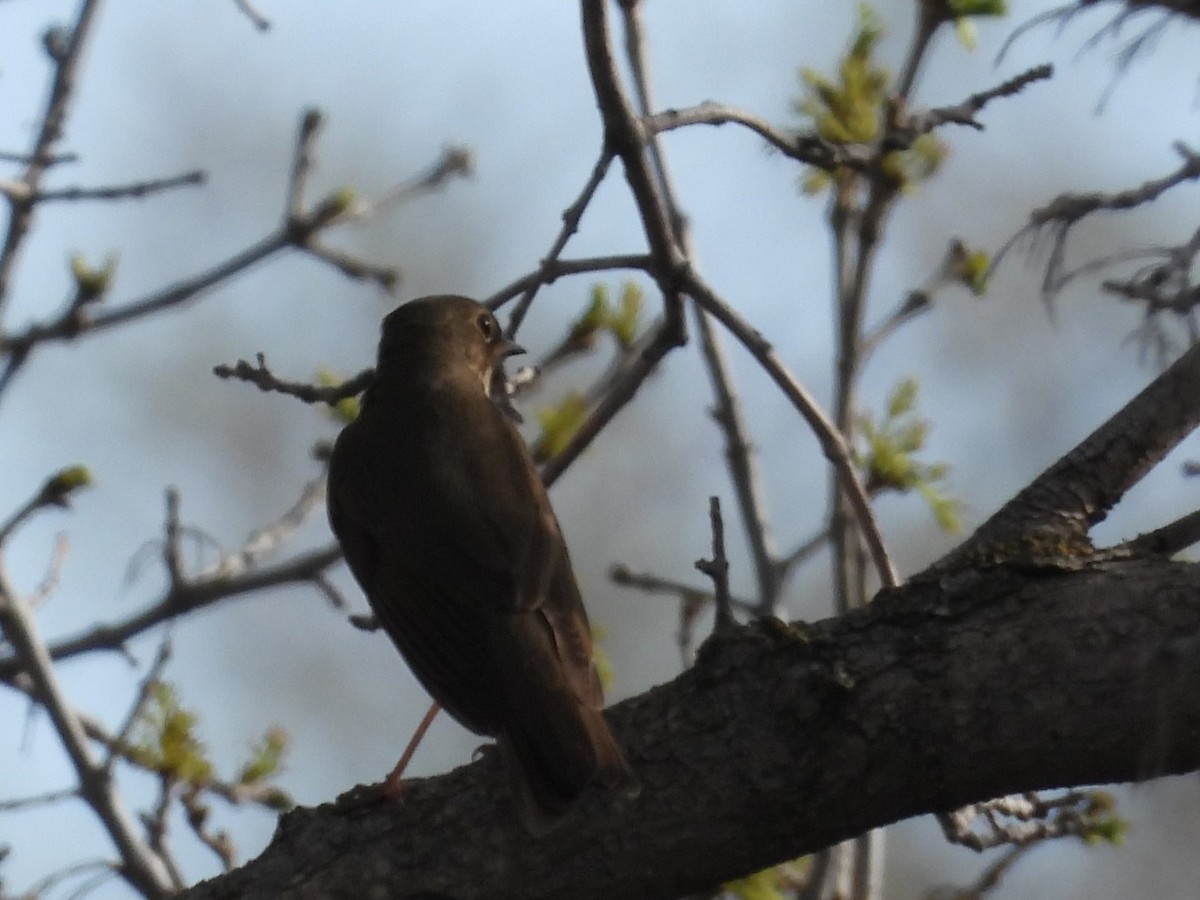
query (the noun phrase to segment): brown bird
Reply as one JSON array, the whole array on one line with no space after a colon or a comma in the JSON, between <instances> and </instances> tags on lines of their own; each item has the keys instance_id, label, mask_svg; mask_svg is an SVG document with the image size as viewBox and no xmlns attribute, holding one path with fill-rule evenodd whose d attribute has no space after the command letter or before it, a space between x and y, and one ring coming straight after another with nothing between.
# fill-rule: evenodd
<instances>
[{"instance_id":1,"label":"brown bird","mask_svg":"<svg viewBox=\"0 0 1200 900\"><path fill-rule=\"evenodd\" d=\"M328 514L348 563L384 629L430 694L460 723L475 733L494 737L512 773L520 817L528 830L540 834L554 824L593 780L627 797L636 794L638 781L605 722L588 621L560 528L527 448L505 411L503 361L522 349L506 339L488 308L465 297L436 296L405 303L385 318L374 380L364 394L360 415L339 434L329 465Z\"/></svg>"}]
</instances>

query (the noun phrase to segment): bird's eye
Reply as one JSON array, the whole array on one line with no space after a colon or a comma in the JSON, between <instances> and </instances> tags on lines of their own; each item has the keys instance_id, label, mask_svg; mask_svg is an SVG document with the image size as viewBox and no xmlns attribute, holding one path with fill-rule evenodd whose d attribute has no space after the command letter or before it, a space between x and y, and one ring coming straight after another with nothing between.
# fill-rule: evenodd
<instances>
[{"instance_id":1,"label":"bird's eye","mask_svg":"<svg viewBox=\"0 0 1200 900\"><path fill-rule=\"evenodd\" d=\"M478 316L476 321L478 328L486 340L490 342L496 338L498 329L497 323L490 313L483 313Z\"/></svg>"}]
</instances>

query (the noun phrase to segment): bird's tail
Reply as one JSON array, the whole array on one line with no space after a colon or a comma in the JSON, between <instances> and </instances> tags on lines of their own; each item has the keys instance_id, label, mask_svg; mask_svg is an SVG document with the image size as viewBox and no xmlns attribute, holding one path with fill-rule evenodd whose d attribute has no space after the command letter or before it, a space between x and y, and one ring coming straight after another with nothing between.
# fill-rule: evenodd
<instances>
[{"instance_id":1,"label":"bird's tail","mask_svg":"<svg viewBox=\"0 0 1200 900\"><path fill-rule=\"evenodd\" d=\"M641 784L612 733L601 711L584 706L567 689L555 688L553 702L521 704L529 715L516 714L508 731L498 739L514 783L518 813L524 826L533 835L544 834L553 828L592 782L597 782L615 796L630 800L639 794Z\"/></svg>"}]
</instances>

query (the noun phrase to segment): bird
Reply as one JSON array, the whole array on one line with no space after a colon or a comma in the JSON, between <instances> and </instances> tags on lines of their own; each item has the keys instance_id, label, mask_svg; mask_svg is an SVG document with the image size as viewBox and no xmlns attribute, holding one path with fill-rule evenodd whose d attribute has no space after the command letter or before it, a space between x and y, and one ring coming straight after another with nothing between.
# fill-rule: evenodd
<instances>
[{"instance_id":1,"label":"bird","mask_svg":"<svg viewBox=\"0 0 1200 900\"><path fill-rule=\"evenodd\" d=\"M557 825L591 784L600 783L612 796L635 798L640 783L605 719L588 620L562 532L528 448L514 424L505 389L504 360L524 350L505 337L492 311L470 298L442 294L400 304L383 322L375 373L362 398L359 415L338 434L328 465L328 516L349 567L384 630L433 699L470 732L494 738L513 783L518 818L529 832L542 835Z\"/></svg>"}]
</instances>

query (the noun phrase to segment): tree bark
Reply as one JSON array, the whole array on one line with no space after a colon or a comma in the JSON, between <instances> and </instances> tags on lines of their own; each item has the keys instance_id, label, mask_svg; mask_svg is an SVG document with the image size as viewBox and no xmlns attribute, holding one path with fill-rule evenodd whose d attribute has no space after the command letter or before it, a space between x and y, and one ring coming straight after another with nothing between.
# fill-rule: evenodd
<instances>
[{"instance_id":1,"label":"tree bark","mask_svg":"<svg viewBox=\"0 0 1200 900\"><path fill-rule=\"evenodd\" d=\"M327 897L366 898L676 898L898 820L1021 791L1151 778L1200 768L1200 565L1149 558L1088 564L1075 571L1012 563L957 570L884 592L867 608L811 625L766 622L745 626L704 644L693 670L611 709L611 720L644 784L642 796L624 808L589 796L559 829L539 841L527 836L514 816L499 761L487 758L436 778L413 782L402 804L387 802L360 788L332 804L290 812L263 855L235 872L200 884L184 895L189 898Z\"/></svg>"}]
</instances>

